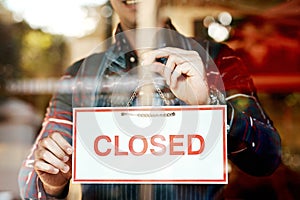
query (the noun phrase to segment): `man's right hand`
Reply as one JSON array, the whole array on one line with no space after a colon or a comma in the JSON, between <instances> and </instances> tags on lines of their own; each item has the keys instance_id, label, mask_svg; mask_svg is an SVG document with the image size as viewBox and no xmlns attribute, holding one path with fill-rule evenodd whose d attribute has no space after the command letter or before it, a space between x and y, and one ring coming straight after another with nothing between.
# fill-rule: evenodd
<instances>
[{"instance_id":1,"label":"man's right hand","mask_svg":"<svg viewBox=\"0 0 300 200\"><path fill-rule=\"evenodd\" d=\"M58 196L61 194L71 178L72 174L71 165L72 167L72 160L71 156L73 152L72 146L64 139L60 133L54 132L54 133L43 139L38 142L38 145L35 151L35 157L34 168L43 184L46 193L52 196Z\"/></svg>"}]
</instances>

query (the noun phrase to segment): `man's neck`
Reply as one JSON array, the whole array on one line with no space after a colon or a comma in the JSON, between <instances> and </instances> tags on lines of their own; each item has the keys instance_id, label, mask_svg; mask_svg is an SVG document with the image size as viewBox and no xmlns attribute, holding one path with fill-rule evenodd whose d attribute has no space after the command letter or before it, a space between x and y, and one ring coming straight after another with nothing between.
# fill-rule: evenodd
<instances>
[{"instance_id":1,"label":"man's neck","mask_svg":"<svg viewBox=\"0 0 300 200\"><path fill-rule=\"evenodd\" d=\"M135 48L136 46L136 42L137 36L135 31L134 30L138 27L132 27L130 28L125 25L121 23L120 24L121 30L125 35L128 41L132 48ZM170 19L165 17L166 18L160 18L158 25L155 27L159 28L159 27L173 30L177 30L176 29L171 22L171 20ZM153 28L155 28L154 26Z\"/></svg>"}]
</instances>

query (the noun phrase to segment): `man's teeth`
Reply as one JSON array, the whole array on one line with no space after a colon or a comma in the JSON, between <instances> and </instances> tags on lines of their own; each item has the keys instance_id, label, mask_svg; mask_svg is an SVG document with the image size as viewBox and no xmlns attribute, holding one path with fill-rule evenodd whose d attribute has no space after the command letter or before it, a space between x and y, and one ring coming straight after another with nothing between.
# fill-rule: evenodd
<instances>
[{"instance_id":1,"label":"man's teeth","mask_svg":"<svg viewBox=\"0 0 300 200\"><path fill-rule=\"evenodd\" d=\"M123 0L122 2L128 5L130 5L135 4L139 2L139 0Z\"/></svg>"}]
</instances>

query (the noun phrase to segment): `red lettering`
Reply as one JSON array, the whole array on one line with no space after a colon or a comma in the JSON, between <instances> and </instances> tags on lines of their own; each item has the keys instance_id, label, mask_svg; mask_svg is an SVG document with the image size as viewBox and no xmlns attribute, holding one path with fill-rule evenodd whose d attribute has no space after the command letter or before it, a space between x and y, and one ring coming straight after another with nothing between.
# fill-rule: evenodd
<instances>
[{"instance_id":1,"label":"red lettering","mask_svg":"<svg viewBox=\"0 0 300 200\"><path fill-rule=\"evenodd\" d=\"M202 153L204 149L205 144L204 141L203 137L200 135L188 135L188 155L194 155ZM193 150L192 145L193 145L193 141L192 140L194 139L198 139L200 143L200 148L197 150Z\"/></svg>"},{"instance_id":2,"label":"red lettering","mask_svg":"<svg viewBox=\"0 0 300 200\"><path fill-rule=\"evenodd\" d=\"M140 135L136 135L132 137L131 137L129 141L129 149L132 154L138 156L144 155L146 152L148 148L148 145L147 140L144 136ZM136 140L137 139L141 139L143 142L143 148L141 152L138 152L134 150L133 146L134 140Z\"/></svg>"},{"instance_id":3,"label":"red lettering","mask_svg":"<svg viewBox=\"0 0 300 200\"><path fill-rule=\"evenodd\" d=\"M162 141L165 141L165 137L162 135L153 135L151 138L151 144L156 147L158 147L162 150L158 151L153 150L155 149L150 149L151 153L154 155L158 156L163 155L166 151L166 146L163 144L156 142L155 139L158 138Z\"/></svg>"},{"instance_id":4,"label":"red lettering","mask_svg":"<svg viewBox=\"0 0 300 200\"><path fill-rule=\"evenodd\" d=\"M184 155L184 151L176 151L175 152L174 147L179 146L183 146L183 142L174 142L174 139L178 138L182 138L185 136L183 135L170 135L170 155Z\"/></svg>"},{"instance_id":5,"label":"red lettering","mask_svg":"<svg viewBox=\"0 0 300 200\"><path fill-rule=\"evenodd\" d=\"M160 156L165 154L167 150L168 146L162 142L166 142L166 137L162 135L153 135L148 141L147 138L142 135L135 135L130 138L128 142L128 147L124 152L120 148L120 139L118 135L115 135L114 138L115 139L114 144L115 156L128 156L129 152L135 156L141 156L147 153L148 148L152 155L156 156ZM205 143L204 139L201 135L193 134L185 135L179 134L177 135L169 135L169 155L185 155L185 150L187 150L187 155L195 155L200 154L204 151ZM102 144L108 144L112 142L111 138L105 135L101 135L95 138L94 145L94 150L97 155L102 156L108 156L112 151L112 149ZM137 151L137 147L140 146L135 142L141 142L141 150ZM150 141L151 148L149 148L148 142Z\"/></svg>"},{"instance_id":6,"label":"red lettering","mask_svg":"<svg viewBox=\"0 0 300 200\"><path fill-rule=\"evenodd\" d=\"M123 152L119 151L119 136L115 136L115 155L117 156L128 155L128 152Z\"/></svg>"},{"instance_id":7,"label":"red lettering","mask_svg":"<svg viewBox=\"0 0 300 200\"><path fill-rule=\"evenodd\" d=\"M110 137L109 137L105 135L101 135L99 136L95 139L94 146L94 151L95 151L97 155L102 156L107 156L111 151L112 150L108 148L105 152L101 152L98 147L98 145L99 141L103 139L107 141L107 142L111 142L111 141Z\"/></svg>"}]
</instances>

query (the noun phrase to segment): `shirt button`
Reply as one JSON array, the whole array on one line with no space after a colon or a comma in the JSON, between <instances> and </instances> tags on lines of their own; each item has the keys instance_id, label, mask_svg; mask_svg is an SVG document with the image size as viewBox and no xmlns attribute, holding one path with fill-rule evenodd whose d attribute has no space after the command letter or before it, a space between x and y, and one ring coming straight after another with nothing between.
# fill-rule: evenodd
<instances>
[{"instance_id":1,"label":"shirt button","mask_svg":"<svg viewBox=\"0 0 300 200\"><path fill-rule=\"evenodd\" d=\"M136 57L130 57L130 62L133 63L134 63L136 59L134 58Z\"/></svg>"}]
</instances>

